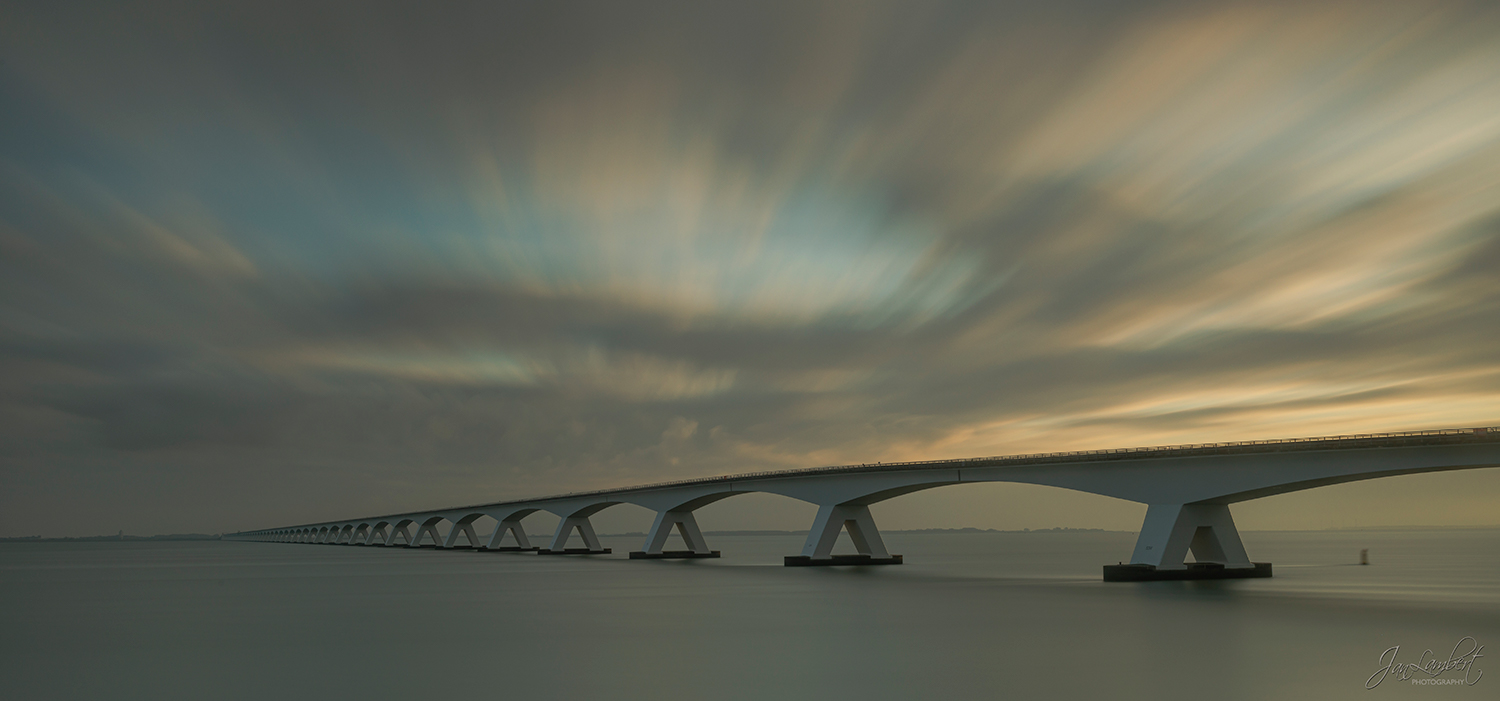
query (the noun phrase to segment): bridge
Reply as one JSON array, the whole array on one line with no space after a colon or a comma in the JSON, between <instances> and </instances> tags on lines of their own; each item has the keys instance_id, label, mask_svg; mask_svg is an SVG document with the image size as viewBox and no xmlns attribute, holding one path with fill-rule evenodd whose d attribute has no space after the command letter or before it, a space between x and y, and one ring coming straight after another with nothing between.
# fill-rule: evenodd
<instances>
[{"instance_id":1,"label":"bridge","mask_svg":"<svg viewBox=\"0 0 1500 701\"><path fill-rule=\"evenodd\" d=\"M718 558L719 551L711 550L694 517L695 510L730 497L755 492L777 494L819 506L801 554L784 558L787 566L901 564L903 557L888 552L869 509L872 504L925 489L966 483L1005 482L1048 485L1143 503L1149 506L1129 564L1105 565L1104 577L1107 581L1268 577L1272 566L1250 561L1228 508L1234 503L1323 486L1398 475L1500 466L1500 427L1469 428L1019 455L948 460L851 465L730 475L267 529L225 535L230 540L534 552L540 555L606 554L589 518L614 504L634 504L657 512L642 549L630 558ZM533 546L521 523L541 510L561 519L547 547ZM834 542L847 530L857 554L833 554ZM498 523L487 539L476 533L474 522L487 515ZM678 531L688 550L664 550L672 531ZM576 532L584 547L566 547Z\"/></svg>"}]
</instances>

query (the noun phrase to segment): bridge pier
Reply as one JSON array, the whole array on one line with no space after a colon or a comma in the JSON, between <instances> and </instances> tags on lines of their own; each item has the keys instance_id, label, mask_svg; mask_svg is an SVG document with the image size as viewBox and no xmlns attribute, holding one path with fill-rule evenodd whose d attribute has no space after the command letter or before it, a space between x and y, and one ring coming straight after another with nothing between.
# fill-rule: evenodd
<instances>
[{"instance_id":1,"label":"bridge pier","mask_svg":"<svg viewBox=\"0 0 1500 701\"><path fill-rule=\"evenodd\" d=\"M421 542L427 535L431 536L433 547L440 547L442 542L436 528L439 519L432 519L425 523L419 524L414 537L407 547L418 548L423 547Z\"/></svg>"},{"instance_id":2,"label":"bridge pier","mask_svg":"<svg viewBox=\"0 0 1500 701\"><path fill-rule=\"evenodd\" d=\"M873 565L903 564L903 556L889 554L866 504L821 505L819 511L800 556L786 556L784 566ZM856 555L833 555L832 550L840 533L846 529L858 552Z\"/></svg>"},{"instance_id":3,"label":"bridge pier","mask_svg":"<svg viewBox=\"0 0 1500 701\"><path fill-rule=\"evenodd\" d=\"M537 550L540 555L575 554L609 554L613 550L609 548L603 548L587 516L573 516L562 518L549 548ZM586 548L566 548L567 542L576 529L585 544Z\"/></svg>"},{"instance_id":4,"label":"bridge pier","mask_svg":"<svg viewBox=\"0 0 1500 701\"><path fill-rule=\"evenodd\" d=\"M1252 563L1245 550L1227 504L1194 504L1150 504L1130 564L1104 566L1104 581L1190 580L1271 577L1270 563ZM1197 562L1189 564L1184 561L1190 550Z\"/></svg>"},{"instance_id":5,"label":"bridge pier","mask_svg":"<svg viewBox=\"0 0 1500 701\"><path fill-rule=\"evenodd\" d=\"M398 536L402 537L408 545L414 542L408 529L408 524L403 524L399 526L392 526L390 533L385 542L385 546L391 546L396 544Z\"/></svg>"},{"instance_id":6,"label":"bridge pier","mask_svg":"<svg viewBox=\"0 0 1500 701\"><path fill-rule=\"evenodd\" d=\"M479 538L473 527L472 521L467 521L456 523L440 547L447 549L451 549L457 547L478 548L480 545ZM460 534L465 535L469 546L456 546L457 540Z\"/></svg>"},{"instance_id":7,"label":"bridge pier","mask_svg":"<svg viewBox=\"0 0 1500 701\"><path fill-rule=\"evenodd\" d=\"M630 552L630 559L663 559L716 558L721 556L719 551L710 550L691 510L673 511L659 511L642 551ZM674 527L678 532L689 549L678 551L664 551L664 547Z\"/></svg>"},{"instance_id":8,"label":"bridge pier","mask_svg":"<svg viewBox=\"0 0 1500 701\"><path fill-rule=\"evenodd\" d=\"M540 548L532 546L522 525L520 517L512 517L499 522L489 541L481 550L490 551L536 551ZM502 546L503 539L507 533L511 534L516 543L516 546Z\"/></svg>"}]
</instances>

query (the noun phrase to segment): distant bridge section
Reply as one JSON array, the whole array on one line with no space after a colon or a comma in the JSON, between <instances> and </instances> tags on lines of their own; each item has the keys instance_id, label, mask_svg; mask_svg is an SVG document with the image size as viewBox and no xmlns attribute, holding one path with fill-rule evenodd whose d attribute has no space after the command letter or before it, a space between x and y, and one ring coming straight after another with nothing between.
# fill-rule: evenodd
<instances>
[{"instance_id":1,"label":"distant bridge section","mask_svg":"<svg viewBox=\"0 0 1500 701\"><path fill-rule=\"evenodd\" d=\"M235 540L537 552L541 554L607 554L588 519L608 507L628 502L658 513L641 551L631 553L632 558L715 558L695 520L695 510L723 499L754 492L778 494L819 506L801 555L786 557L787 566L900 564L902 556L889 554L868 508L871 504L924 489L973 482L1011 482L1054 486L1143 503L1149 507L1129 565L1105 566L1106 580L1233 578L1271 576L1270 564L1250 562L1228 507L1233 503L1322 486L1398 475L1500 466L1500 427L1470 428L1020 455L949 460L866 464L740 474L251 531L225 536ZM521 521L540 510L558 515L560 524L546 548L531 545ZM499 523L486 539L475 532L474 523L486 515ZM834 543L847 530L857 553L833 554ZM679 532L688 550L663 550L672 531ZM582 540L582 548L566 547L575 532Z\"/></svg>"}]
</instances>

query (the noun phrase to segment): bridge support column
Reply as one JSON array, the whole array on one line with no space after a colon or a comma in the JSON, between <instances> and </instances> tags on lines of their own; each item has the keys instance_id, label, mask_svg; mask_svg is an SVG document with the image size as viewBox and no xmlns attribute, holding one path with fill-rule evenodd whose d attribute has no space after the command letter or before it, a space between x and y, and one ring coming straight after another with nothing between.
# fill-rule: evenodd
<instances>
[{"instance_id":1,"label":"bridge support column","mask_svg":"<svg viewBox=\"0 0 1500 701\"><path fill-rule=\"evenodd\" d=\"M408 529L408 525L403 525L399 527L393 526L385 543L386 546L391 546L397 544L397 536L403 537L408 545L414 542Z\"/></svg>"},{"instance_id":2,"label":"bridge support column","mask_svg":"<svg viewBox=\"0 0 1500 701\"><path fill-rule=\"evenodd\" d=\"M513 552L518 551L536 551L540 548L532 546L519 518L513 518L499 522L489 541L481 550ZM503 539L507 533L511 534L516 542L516 546L502 546Z\"/></svg>"},{"instance_id":3,"label":"bridge support column","mask_svg":"<svg viewBox=\"0 0 1500 701\"><path fill-rule=\"evenodd\" d=\"M855 565L875 565L902 564L903 556L889 554L870 513L867 505L821 505L801 555L785 557L784 566ZM856 555L833 555L832 550L840 533L846 529L858 552Z\"/></svg>"},{"instance_id":4,"label":"bridge support column","mask_svg":"<svg viewBox=\"0 0 1500 701\"><path fill-rule=\"evenodd\" d=\"M555 554L607 554L613 551L609 548L603 548L587 516L570 516L563 519L560 523L549 548L537 550L538 554L544 555ZM585 548L566 549L566 544L575 529L585 542Z\"/></svg>"},{"instance_id":5,"label":"bridge support column","mask_svg":"<svg viewBox=\"0 0 1500 701\"><path fill-rule=\"evenodd\" d=\"M1232 518L1227 504L1197 504L1150 504L1130 563L1104 567L1104 581L1184 580L1271 577L1271 564L1250 562ZM1189 551L1193 553L1196 563L1185 563Z\"/></svg>"},{"instance_id":6,"label":"bridge support column","mask_svg":"<svg viewBox=\"0 0 1500 701\"><path fill-rule=\"evenodd\" d=\"M408 547L417 548L425 547L420 544L426 535L430 534L433 542L433 547L437 547L441 546L442 541L436 529L436 522L425 524L419 524L416 532Z\"/></svg>"},{"instance_id":7,"label":"bridge support column","mask_svg":"<svg viewBox=\"0 0 1500 701\"><path fill-rule=\"evenodd\" d=\"M649 533L643 550L630 553L630 559L650 559L717 558L721 552L710 550L699 528L692 511L660 511ZM664 547L674 527L676 529L689 549L677 551L664 551Z\"/></svg>"},{"instance_id":8,"label":"bridge support column","mask_svg":"<svg viewBox=\"0 0 1500 701\"><path fill-rule=\"evenodd\" d=\"M382 525L371 529L365 541L364 545L378 545L383 546L387 543L388 537L388 533L386 527Z\"/></svg>"},{"instance_id":9,"label":"bridge support column","mask_svg":"<svg viewBox=\"0 0 1500 701\"><path fill-rule=\"evenodd\" d=\"M465 522L453 525L454 526L442 544L442 548L449 549L457 547L464 548L475 548L479 547L479 538L473 527L472 522ZM468 546L455 546L460 533L467 538Z\"/></svg>"}]
</instances>

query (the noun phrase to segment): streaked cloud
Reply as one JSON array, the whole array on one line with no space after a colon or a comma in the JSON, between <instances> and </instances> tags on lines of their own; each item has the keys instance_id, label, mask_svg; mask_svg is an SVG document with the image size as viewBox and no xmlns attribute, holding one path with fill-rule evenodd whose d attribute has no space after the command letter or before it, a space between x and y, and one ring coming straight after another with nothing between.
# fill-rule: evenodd
<instances>
[{"instance_id":1,"label":"streaked cloud","mask_svg":"<svg viewBox=\"0 0 1500 701\"><path fill-rule=\"evenodd\" d=\"M0 10L0 439L6 532L27 532L38 513L73 512L77 531L230 529L320 516L776 467L1497 423L1500 412L1500 13L1488 3L1316 2L977 4L698 3L651 10L608 4L426 8L367 5L357 22L337 8L98 6L85 13L21 3ZM1423 520L1422 502L1407 494L1380 507L1275 526ZM1068 505L1053 524L1010 524L991 512L954 512L982 526L1106 525ZM176 517L143 515L186 502L212 505ZM1500 495L1494 476L1473 477L1479 493ZM288 479L307 487L306 499L283 500Z\"/></svg>"}]
</instances>

